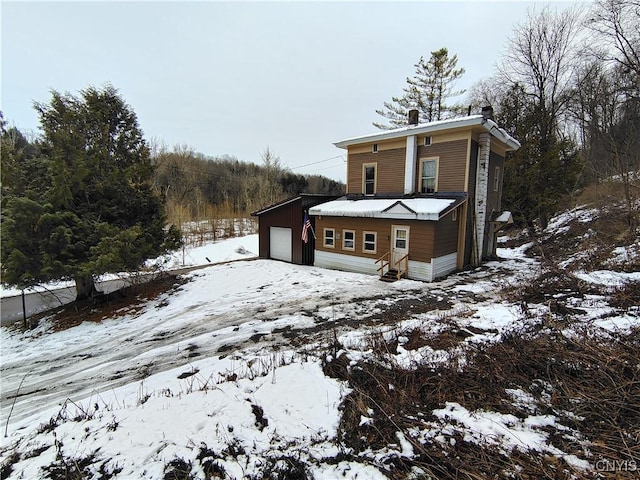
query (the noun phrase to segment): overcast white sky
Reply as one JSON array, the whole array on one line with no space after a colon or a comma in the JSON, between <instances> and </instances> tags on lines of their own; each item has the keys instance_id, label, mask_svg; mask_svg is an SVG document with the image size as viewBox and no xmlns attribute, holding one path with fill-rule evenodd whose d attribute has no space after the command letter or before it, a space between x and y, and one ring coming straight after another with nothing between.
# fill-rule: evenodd
<instances>
[{"instance_id":1,"label":"overcast white sky","mask_svg":"<svg viewBox=\"0 0 640 480\"><path fill-rule=\"evenodd\" d=\"M1 1L2 43L1 109L7 121L27 133L37 132L38 120L32 102L48 102L51 89L77 94L83 88L111 83L134 110L147 139L155 139L170 147L181 144L210 156L229 154L243 161L261 163L261 154L268 146L293 172L321 174L344 181L345 175L344 151L333 146L338 140L377 131L371 122L382 119L374 111L400 92L419 57L445 46L467 72L455 87L466 88L491 74L515 25L525 21L527 11L534 3L518 1L500 2L274 2L15 2Z\"/></svg>"}]
</instances>

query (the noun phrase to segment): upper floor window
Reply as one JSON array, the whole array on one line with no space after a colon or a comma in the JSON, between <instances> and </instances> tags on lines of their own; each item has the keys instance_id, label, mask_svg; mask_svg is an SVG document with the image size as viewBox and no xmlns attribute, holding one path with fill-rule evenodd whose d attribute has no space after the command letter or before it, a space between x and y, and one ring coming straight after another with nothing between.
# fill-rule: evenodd
<instances>
[{"instance_id":1,"label":"upper floor window","mask_svg":"<svg viewBox=\"0 0 640 480\"><path fill-rule=\"evenodd\" d=\"M375 153L379 152L378 151L378 144L373 144L372 148L372 152Z\"/></svg>"},{"instance_id":2,"label":"upper floor window","mask_svg":"<svg viewBox=\"0 0 640 480\"><path fill-rule=\"evenodd\" d=\"M430 146L432 143L432 137L430 136L428 136L424 138L424 146Z\"/></svg>"},{"instance_id":3,"label":"upper floor window","mask_svg":"<svg viewBox=\"0 0 640 480\"><path fill-rule=\"evenodd\" d=\"M376 164L363 164L363 191L365 195L374 195L376 191Z\"/></svg>"},{"instance_id":4,"label":"upper floor window","mask_svg":"<svg viewBox=\"0 0 640 480\"><path fill-rule=\"evenodd\" d=\"M421 165L420 190L421 193L434 193L436 190L437 160L437 159L426 159L421 161Z\"/></svg>"}]
</instances>

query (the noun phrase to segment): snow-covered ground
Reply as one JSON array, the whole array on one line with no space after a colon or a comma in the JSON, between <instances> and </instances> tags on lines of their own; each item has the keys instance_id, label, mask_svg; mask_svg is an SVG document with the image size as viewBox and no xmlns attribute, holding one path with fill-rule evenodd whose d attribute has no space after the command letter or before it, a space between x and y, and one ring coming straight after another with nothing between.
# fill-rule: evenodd
<instances>
[{"instance_id":1,"label":"snow-covered ground","mask_svg":"<svg viewBox=\"0 0 640 480\"><path fill-rule=\"evenodd\" d=\"M2 440L1 461L12 466L11 478L41 478L52 465L79 464L90 458L84 472L114 472L113 478L163 478L168 465L179 460L189 464L194 478L204 478L213 471L224 472L227 478L253 478L294 458L307 465L313 478L386 478L373 461L358 462L339 456L345 449L335 441L340 415L340 405L350 385L324 375L320 364L333 337L348 350L352 361L370 354L368 338L374 331L386 336L411 326L436 331L454 317L459 328L475 327L464 342L494 342L526 320L519 309L500 295L502 288L528 277L539 266L520 249L500 249L503 260L429 284L407 280L386 284L376 277L256 259L257 235L251 235L181 252L164 260L170 266L205 264L241 259L249 261L212 265L188 274L188 282L135 310L98 323L88 323L53 333L50 322L44 320L35 330L1 329L2 385L1 423L8 433ZM416 436L438 438L454 429L463 429L470 441L493 441L506 451L517 448L560 457L578 469L589 468L589 462L567 455L552 444L544 429L557 420L535 415L522 419L493 412L472 412L452 402L432 414L437 420L430 432L414 432ZM447 307L409 316L394 326L369 324L365 321L396 302L428 296ZM618 331L639 324L638 314L602 315L604 304L596 296L582 306L587 311L584 320L596 328ZM449 361L449 356L428 346L409 351L399 346L394 361L409 368L417 363ZM399 431L396 455L412 456L412 446ZM620 277L602 273L585 281L619 281ZM513 390L514 402L527 402L526 393ZM530 307L544 312L544 305Z\"/></svg>"}]
</instances>

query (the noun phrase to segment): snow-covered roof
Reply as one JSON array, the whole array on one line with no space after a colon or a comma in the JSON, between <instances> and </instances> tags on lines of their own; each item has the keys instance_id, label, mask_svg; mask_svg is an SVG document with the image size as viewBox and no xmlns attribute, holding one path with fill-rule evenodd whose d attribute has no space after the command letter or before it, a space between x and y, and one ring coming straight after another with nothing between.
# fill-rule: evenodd
<instances>
[{"instance_id":1,"label":"snow-covered roof","mask_svg":"<svg viewBox=\"0 0 640 480\"><path fill-rule=\"evenodd\" d=\"M513 223L513 219L512 215L510 211L504 211L499 213L493 221L503 223Z\"/></svg>"},{"instance_id":2,"label":"snow-covered roof","mask_svg":"<svg viewBox=\"0 0 640 480\"><path fill-rule=\"evenodd\" d=\"M312 207L308 212L312 215L379 218L415 220L439 220L441 214L454 204L458 199L426 198L415 198L407 199L391 198L389 199L360 199L356 200L344 199L335 200Z\"/></svg>"},{"instance_id":3,"label":"snow-covered roof","mask_svg":"<svg viewBox=\"0 0 640 480\"><path fill-rule=\"evenodd\" d=\"M335 147L344 148L363 143L379 141L404 137L412 135L418 135L453 129L468 127L479 127L484 129L500 140L513 150L517 150L521 146L518 141L497 125L497 123L490 119L486 119L483 115L470 115L472 116L462 117L414 125L410 125L399 128L351 138L334 143Z\"/></svg>"}]
</instances>

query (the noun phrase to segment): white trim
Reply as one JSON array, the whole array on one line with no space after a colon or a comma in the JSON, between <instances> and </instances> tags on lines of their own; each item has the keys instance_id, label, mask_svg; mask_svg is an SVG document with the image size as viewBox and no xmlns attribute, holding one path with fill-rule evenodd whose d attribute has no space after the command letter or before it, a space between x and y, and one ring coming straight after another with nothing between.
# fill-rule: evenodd
<instances>
[{"instance_id":1,"label":"white trim","mask_svg":"<svg viewBox=\"0 0 640 480\"><path fill-rule=\"evenodd\" d=\"M481 115L473 115L471 116L444 120L413 126L402 127L397 129L346 139L333 144L337 147L345 149L350 146L370 142L379 142L385 140L405 137L409 135L420 135L457 128L474 127L476 126L482 128L506 144L509 149L516 150L521 146L519 142L502 129L492 120L486 119Z\"/></svg>"},{"instance_id":2,"label":"white trim","mask_svg":"<svg viewBox=\"0 0 640 480\"><path fill-rule=\"evenodd\" d=\"M417 156L417 136L413 135L407 137L405 164L404 189L404 194L412 194L415 190L415 174L416 166L415 164Z\"/></svg>"}]
</instances>

